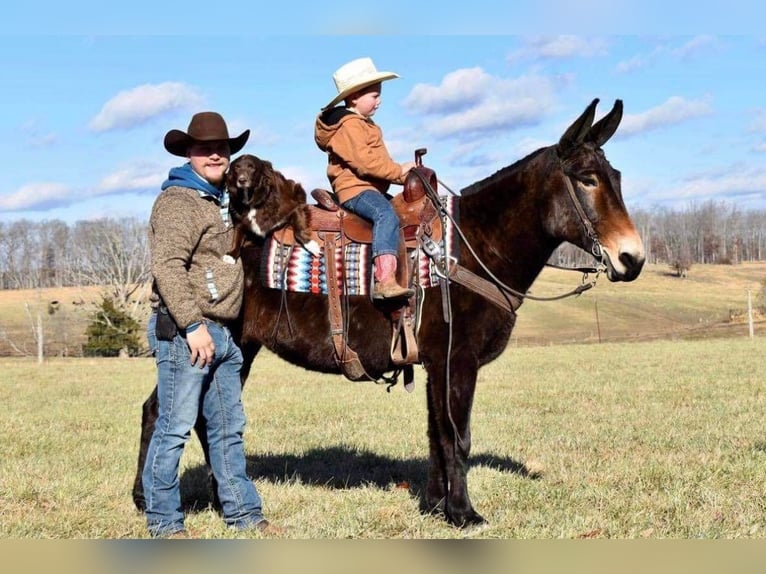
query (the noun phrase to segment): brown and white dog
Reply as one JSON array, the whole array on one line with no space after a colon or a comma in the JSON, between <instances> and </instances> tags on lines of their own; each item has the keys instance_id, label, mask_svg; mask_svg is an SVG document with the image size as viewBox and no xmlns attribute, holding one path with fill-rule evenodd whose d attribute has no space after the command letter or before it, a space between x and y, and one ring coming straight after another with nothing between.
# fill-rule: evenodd
<instances>
[{"instance_id":1,"label":"brown and white dog","mask_svg":"<svg viewBox=\"0 0 766 574\"><path fill-rule=\"evenodd\" d=\"M292 226L295 237L302 246L316 256L320 253L319 245L311 239L311 233L309 223L309 208L306 202L306 193L300 184L286 177L274 168L270 162L249 154L239 155L231 164L226 177L226 186L230 197L229 210L235 230L232 248L227 255L234 260L238 259L245 236L248 232L264 237L273 231L287 225Z\"/></svg>"}]
</instances>

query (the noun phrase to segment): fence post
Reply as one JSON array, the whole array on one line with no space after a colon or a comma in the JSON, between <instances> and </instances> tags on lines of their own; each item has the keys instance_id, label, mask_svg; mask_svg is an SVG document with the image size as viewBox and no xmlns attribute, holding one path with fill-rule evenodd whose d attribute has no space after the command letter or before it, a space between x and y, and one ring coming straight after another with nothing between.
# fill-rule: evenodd
<instances>
[{"instance_id":1,"label":"fence post","mask_svg":"<svg viewBox=\"0 0 766 574\"><path fill-rule=\"evenodd\" d=\"M597 298L594 298L595 317L596 319L597 327L598 339L598 343L602 343L601 337L600 320L599 316Z\"/></svg>"},{"instance_id":2,"label":"fence post","mask_svg":"<svg viewBox=\"0 0 766 574\"><path fill-rule=\"evenodd\" d=\"M42 321L41 314L38 309L37 318L37 333L38 361L37 359L38 364L42 364L44 355L44 339Z\"/></svg>"}]
</instances>

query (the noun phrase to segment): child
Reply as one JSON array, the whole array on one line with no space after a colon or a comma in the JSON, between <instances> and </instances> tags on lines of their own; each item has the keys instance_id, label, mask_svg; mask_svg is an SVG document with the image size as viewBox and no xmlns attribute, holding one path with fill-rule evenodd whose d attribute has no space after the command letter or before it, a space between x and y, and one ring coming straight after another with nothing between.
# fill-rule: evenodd
<instances>
[{"instance_id":1,"label":"child","mask_svg":"<svg viewBox=\"0 0 766 574\"><path fill-rule=\"evenodd\" d=\"M397 299L413 297L413 289L401 287L396 280L397 256L399 249L399 221L386 193L392 183L402 185L409 170L415 166L414 162L396 163L391 159L384 143L381 130L371 119L381 103L382 81L400 77L392 72L379 72L370 58L361 58L352 61L339 68L333 76L338 93L322 110L315 122L315 141L320 149L328 154L327 177L343 208L370 221L373 226L372 255L374 263L375 284L372 299ZM346 105L333 107L344 99Z\"/></svg>"}]
</instances>

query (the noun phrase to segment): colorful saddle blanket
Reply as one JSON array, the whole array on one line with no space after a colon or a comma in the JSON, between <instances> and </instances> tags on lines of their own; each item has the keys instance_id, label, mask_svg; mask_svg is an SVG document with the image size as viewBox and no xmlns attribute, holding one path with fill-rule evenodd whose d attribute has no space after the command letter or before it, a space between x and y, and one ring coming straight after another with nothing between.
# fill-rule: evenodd
<instances>
[{"instance_id":1,"label":"colorful saddle blanket","mask_svg":"<svg viewBox=\"0 0 766 574\"><path fill-rule=\"evenodd\" d=\"M299 244L289 245L279 241L273 236L269 236L261 263L261 278L264 285L270 288L302 293L327 294L327 266L323 251L320 256L315 256ZM371 245L362 243L347 243L336 247L336 275L340 292L349 295L367 295L371 292L372 274ZM444 242L440 242L450 257L456 258L459 244L453 221L458 221L456 196L440 196L440 202L450 216L444 223ZM415 249L415 253L418 276L416 280L424 288L438 285L439 278L432 260L420 249Z\"/></svg>"}]
</instances>

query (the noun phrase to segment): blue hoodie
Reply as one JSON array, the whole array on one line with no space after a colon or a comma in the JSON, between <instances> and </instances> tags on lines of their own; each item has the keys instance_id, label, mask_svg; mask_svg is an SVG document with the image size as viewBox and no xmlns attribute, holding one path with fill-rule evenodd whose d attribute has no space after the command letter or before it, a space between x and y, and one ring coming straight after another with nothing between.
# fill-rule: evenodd
<instances>
[{"instance_id":1,"label":"blue hoodie","mask_svg":"<svg viewBox=\"0 0 766 574\"><path fill-rule=\"evenodd\" d=\"M198 191L202 197L207 196L211 196L219 205L223 197L223 190L215 187L195 172L192 168L190 163L187 163L182 166L173 168L169 172L168 179L163 182L161 189L164 190L169 187L174 186L189 188Z\"/></svg>"}]
</instances>

